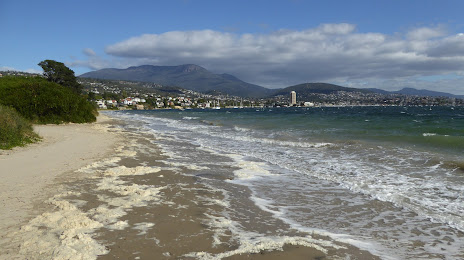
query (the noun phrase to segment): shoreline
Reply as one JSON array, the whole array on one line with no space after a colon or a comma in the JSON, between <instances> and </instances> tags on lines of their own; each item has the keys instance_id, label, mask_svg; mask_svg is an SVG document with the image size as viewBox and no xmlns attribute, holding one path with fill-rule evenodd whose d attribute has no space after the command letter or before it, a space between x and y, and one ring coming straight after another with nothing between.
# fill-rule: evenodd
<instances>
[{"instance_id":1,"label":"shoreline","mask_svg":"<svg viewBox=\"0 0 464 260\"><path fill-rule=\"evenodd\" d=\"M335 242L328 238L290 230L285 234L269 234L270 230L256 222L243 230L245 237L237 233L235 221L224 216L229 204L223 191L210 187L201 176L210 168L192 165L180 165L172 160L172 154L166 153L159 142L157 134L132 129L115 129L121 122L101 114L97 123L84 125L38 126L38 132L45 138L41 143L15 150L8 154L0 153L0 168L11 158L29 158L40 162L42 170L37 170L31 162L20 166L28 169L21 181L9 176L8 183L2 183L3 187L10 183L9 193L0 193L3 204L16 211L1 216L0 227L8 232L0 238L0 259L113 259L117 258L152 259L170 259L174 258L199 259L324 259L347 254L356 257L378 259L367 252L351 246ZM5 195L21 193L23 199L30 198L24 205L11 201L5 201ZM272 229L286 228L287 225L277 220ZM248 194L247 187L240 187L244 194ZM326 241L330 245L328 250L324 248ZM76 149L69 149L76 143ZM51 162L55 166L47 168ZM234 171L233 166L226 171ZM256 205L248 204L256 210Z\"/></svg>"},{"instance_id":2,"label":"shoreline","mask_svg":"<svg viewBox=\"0 0 464 260\"><path fill-rule=\"evenodd\" d=\"M73 177L73 171L109 155L121 138L116 134L109 134L101 129L101 124L106 124L112 119L100 114L97 118L97 122L88 124L39 125L34 125L34 131L40 135L43 140L23 147L17 147L11 150L0 150L0 165L2 181L0 183L0 228L2 232L0 236L0 259L9 259L14 258L18 247L14 237L20 227L44 209L36 207L59 189L59 179Z\"/></svg>"}]
</instances>

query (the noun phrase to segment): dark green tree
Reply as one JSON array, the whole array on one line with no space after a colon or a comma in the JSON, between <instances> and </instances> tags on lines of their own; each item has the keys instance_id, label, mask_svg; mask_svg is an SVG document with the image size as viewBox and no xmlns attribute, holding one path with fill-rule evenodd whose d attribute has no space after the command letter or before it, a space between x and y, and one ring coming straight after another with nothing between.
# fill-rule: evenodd
<instances>
[{"instance_id":1,"label":"dark green tree","mask_svg":"<svg viewBox=\"0 0 464 260\"><path fill-rule=\"evenodd\" d=\"M37 65L41 66L44 71L44 75L49 81L57 83L63 86L71 88L75 92L79 94L81 93L83 86L78 83L73 70L70 69L62 63L52 60L44 60Z\"/></svg>"},{"instance_id":2,"label":"dark green tree","mask_svg":"<svg viewBox=\"0 0 464 260\"><path fill-rule=\"evenodd\" d=\"M96 96L94 92L90 91L88 94L88 98L87 99L91 101L92 101L96 100Z\"/></svg>"}]
</instances>

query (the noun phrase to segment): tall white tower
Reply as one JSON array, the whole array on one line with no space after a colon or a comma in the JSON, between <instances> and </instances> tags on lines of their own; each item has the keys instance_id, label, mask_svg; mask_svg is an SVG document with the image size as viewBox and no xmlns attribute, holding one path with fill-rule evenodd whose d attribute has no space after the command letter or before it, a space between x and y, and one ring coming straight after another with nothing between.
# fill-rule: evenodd
<instances>
[{"instance_id":1,"label":"tall white tower","mask_svg":"<svg viewBox=\"0 0 464 260\"><path fill-rule=\"evenodd\" d=\"M295 91L291 91L290 93L291 97L291 104L289 105L293 106L297 104L296 97L296 93Z\"/></svg>"}]
</instances>

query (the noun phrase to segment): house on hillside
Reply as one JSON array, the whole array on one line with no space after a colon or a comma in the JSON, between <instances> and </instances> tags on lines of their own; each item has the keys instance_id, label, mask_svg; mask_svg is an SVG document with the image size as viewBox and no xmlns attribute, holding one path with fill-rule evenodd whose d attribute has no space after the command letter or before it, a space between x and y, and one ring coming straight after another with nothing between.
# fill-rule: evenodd
<instances>
[{"instance_id":1,"label":"house on hillside","mask_svg":"<svg viewBox=\"0 0 464 260\"><path fill-rule=\"evenodd\" d=\"M133 105L133 101L132 98L127 98L123 100L123 104L125 105L129 105L129 106Z\"/></svg>"},{"instance_id":2,"label":"house on hillside","mask_svg":"<svg viewBox=\"0 0 464 260\"><path fill-rule=\"evenodd\" d=\"M118 104L116 100L106 100L106 105L108 106L117 107Z\"/></svg>"},{"instance_id":3,"label":"house on hillside","mask_svg":"<svg viewBox=\"0 0 464 260\"><path fill-rule=\"evenodd\" d=\"M104 104L103 100L97 100L95 101L99 109L107 109L107 107L105 103Z\"/></svg>"}]
</instances>

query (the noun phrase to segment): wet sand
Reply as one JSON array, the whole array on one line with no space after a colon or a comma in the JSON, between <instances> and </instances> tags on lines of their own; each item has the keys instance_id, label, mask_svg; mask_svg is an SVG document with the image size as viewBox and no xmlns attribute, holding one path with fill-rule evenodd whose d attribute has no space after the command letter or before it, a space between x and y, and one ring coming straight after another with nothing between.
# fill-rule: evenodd
<instances>
[{"instance_id":1,"label":"wet sand","mask_svg":"<svg viewBox=\"0 0 464 260\"><path fill-rule=\"evenodd\" d=\"M2 202L15 212L16 216L23 216L20 220L12 222L2 215L1 223L14 237L4 236L0 249L0 259L287 259L332 259L348 254L354 259L377 259L368 253L346 245L341 245L329 250L307 241L325 239L295 232L286 240L281 238L277 244L272 238L249 245L242 242L230 227L229 219L224 218L223 214L229 205L224 202L224 193L205 184L200 170L184 166L172 165L166 159L170 156L163 153L152 135L116 128L113 120L93 125L78 125L79 130L73 128L72 132L95 133L95 141L75 140L75 134L64 134L69 139L56 137L72 126L50 126L54 129L48 136L38 131L46 140L57 140L25 149L35 151L33 155L21 155L21 151L15 151L11 154L24 159L40 155L42 150L56 150L47 147L60 144L65 147L78 143L87 147L86 151L64 160L57 155L40 160L43 165L56 167L45 180L29 190L27 185L34 182L34 177L24 177L3 185L12 186L10 194L2 195ZM25 199L34 202L25 207L7 199L6 195L12 196L15 185L23 187ZM251 222L250 226L270 234L275 231L267 230L258 223ZM285 228L283 223L276 223L275 230ZM31 163L29 172L36 168ZM95 144L99 140L107 143Z\"/></svg>"}]
</instances>

